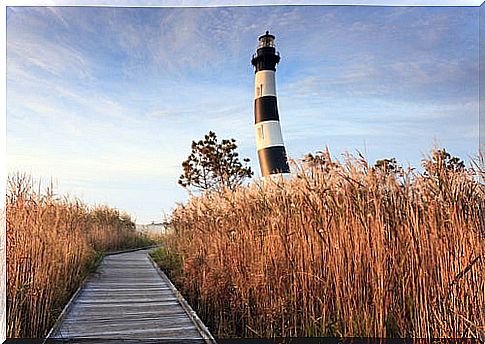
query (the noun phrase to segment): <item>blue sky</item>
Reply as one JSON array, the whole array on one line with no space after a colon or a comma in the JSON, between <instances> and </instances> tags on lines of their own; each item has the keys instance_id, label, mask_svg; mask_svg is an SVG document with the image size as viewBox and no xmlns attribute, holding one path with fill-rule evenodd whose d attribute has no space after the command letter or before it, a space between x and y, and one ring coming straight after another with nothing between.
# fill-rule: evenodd
<instances>
[{"instance_id":1,"label":"blue sky","mask_svg":"<svg viewBox=\"0 0 485 344\"><path fill-rule=\"evenodd\" d=\"M7 7L7 171L29 171L34 177L57 180L59 192L75 195L90 203L106 203L131 213L139 223L157 221L179 201L187 200L187 192L176 184L182 162L189 154L191 142L213 129L221 138L235 137L242 156L251 157L252 166L259 177L253 125L253 70L250 59L256 48L258 36L268 29L275 34L282 59L277 69L277 90L282 131L289 156L296 160L306 153L324 149L327 144L335 156L358 149L372 162L380 158L396 157L402 163L416 165L435 143L466 160L478 152L478 7L277 6L185 8L45 7Z\"/></svg>"}]
</instances>

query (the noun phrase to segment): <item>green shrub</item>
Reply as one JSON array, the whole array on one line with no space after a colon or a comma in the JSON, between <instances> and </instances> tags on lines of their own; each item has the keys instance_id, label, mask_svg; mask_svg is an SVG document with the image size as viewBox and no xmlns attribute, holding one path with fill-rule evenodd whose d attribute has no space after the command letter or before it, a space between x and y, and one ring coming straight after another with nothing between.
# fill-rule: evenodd
<instances>
[{"instance_id":1,"label":"green shrub","mask_svg":"<svg viewBox=\"0 0 485 344\"><path fill-rule=\"evenodd\" d=\"M171 279L175 279L181 276L182 272L183 261L182 257L181 257L174 253L168 248L162 247L157 249L150 253L151 257L154 259L157 264L167 275Z\"/></svg>"}]
</instances>

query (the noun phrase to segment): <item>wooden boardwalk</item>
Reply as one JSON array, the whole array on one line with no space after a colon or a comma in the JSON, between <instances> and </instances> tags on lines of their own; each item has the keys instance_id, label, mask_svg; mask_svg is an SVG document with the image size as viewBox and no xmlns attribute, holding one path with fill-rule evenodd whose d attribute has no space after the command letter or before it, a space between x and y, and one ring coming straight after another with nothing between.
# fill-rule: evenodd
<instances>
[{"instance_id":1,"label":"wooden boardwalk","mask_svg":"<svg viewBox=\"0 0 485 344\"><path fill-rule=\"evenodd\" d=\"M106 256L96 272L92 274L74 296L66 307L48 336L61 342L78 343L107 343L111 342L134 343L215 343L211 334L164 274L152 262L147 255L149 249L132 252Z\"/></svg>"}]
</instances>

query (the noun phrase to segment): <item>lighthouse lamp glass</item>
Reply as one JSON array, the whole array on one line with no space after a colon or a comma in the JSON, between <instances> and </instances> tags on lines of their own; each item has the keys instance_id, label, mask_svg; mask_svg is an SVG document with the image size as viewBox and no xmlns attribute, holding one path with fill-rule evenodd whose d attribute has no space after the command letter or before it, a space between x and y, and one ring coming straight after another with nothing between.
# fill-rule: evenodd
<instances>
[{"instance_id":1,"label":"lighthouse lamp glass","mask_svg":"<svg viewBox=\"0 0 485 344\"><path fill-rule=\"evenodd\" d=\"M259 44L258 48L269 47L275 47L274 40L274 38L270 36L264 36L259 38Z\"/></svg>"}]
</instances>

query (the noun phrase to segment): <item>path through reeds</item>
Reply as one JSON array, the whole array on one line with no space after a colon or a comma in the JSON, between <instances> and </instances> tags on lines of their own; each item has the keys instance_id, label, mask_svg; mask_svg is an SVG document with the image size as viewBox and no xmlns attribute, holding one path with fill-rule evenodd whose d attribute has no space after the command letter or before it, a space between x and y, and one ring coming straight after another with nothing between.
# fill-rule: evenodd
<instances>
[{"instance_id":1,"label":"path through reeds","mask_svg":"<svg viewBox=\"0 0 485 344\"><path fill-rule=\"evenodd\" d=\"M56 196L50 188L42 192L37 189L31 177L23 174L16 174L9 177L6 203L7 305L7 337L16 338L21 337L28 338L43 337L53 324L72 294L80 284L85 276L96 266L103 252L148 245L151 241L139 233L135 232L134 225L129 216L106 206L91 207L76 199Z\"/></svg>"}]
</instances>

